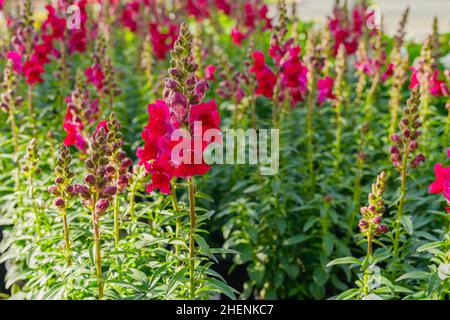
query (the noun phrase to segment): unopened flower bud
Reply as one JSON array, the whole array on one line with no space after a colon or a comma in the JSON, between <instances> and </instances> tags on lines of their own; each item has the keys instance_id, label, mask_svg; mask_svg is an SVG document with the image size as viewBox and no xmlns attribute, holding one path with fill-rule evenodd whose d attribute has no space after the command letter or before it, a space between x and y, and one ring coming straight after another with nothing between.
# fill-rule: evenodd
<instances>
[{"instance_id":1,"label":"unopened flower bud","mask_svg":"<svg viewBox=\"0 0 450 320\"><path fill-rule=\"evenodd\" d=\"M384 224L380 224L380 226L379 224L375 231L378 234L384 234L388 232L389 230L388 226Z\"/></svg>"},{"instance_id":2,"label":"unopened flower bud","mask_svg":"<svg viewBox=\"0 0 450 320\"><path fill-rule=\"evenodd\" d=\"M65 203L65 201L61 198L57 198L56 200L55 198L54 205L59 208L60 208L64 207Z\"/></svg>"},{"instance_id":3,"label":"unopened flower bud","mask_svg":"<svg viewBox=\"0 0 450 320\"><path fill-rule=\"evenodd\" d=\"M375 224L379 224L381 221L381 217L377 216L373 218L372 222Z\"/></svg>"},{"instance_id":4,"label":"unopened flower bud","mask_svg":"<svg viewBox=\"0 0 450 320\"><path fill-rule=\"evenodd\" d=\"M105 212L109 206L109 201L106 199L101 199L96 203L95 207L97 211L97 213L101 213L100 214Z\"/></svg>"},{"instance_id":5,"label":"unopened flower bud","mask_svg":"<svg viewBox=\"0 0 450 320\"><path fill-rule=\"evenodd\" d=\"M92 186L93 185L96 183L96 180L94 175L90 174L88 174L85 178L84 180L87 184Z\"/></svg>"},{"instance_id":6,"label":"unopened flower bud","mask_svg":"<svg viewBox=\"0 0 450 320\"><path fill-rule=\"evenodd\" d=\"M56 196L59 196L60 194L59 188L55 185L53 185L48 188L48 192Z\"/></svg>"}]
</instances>

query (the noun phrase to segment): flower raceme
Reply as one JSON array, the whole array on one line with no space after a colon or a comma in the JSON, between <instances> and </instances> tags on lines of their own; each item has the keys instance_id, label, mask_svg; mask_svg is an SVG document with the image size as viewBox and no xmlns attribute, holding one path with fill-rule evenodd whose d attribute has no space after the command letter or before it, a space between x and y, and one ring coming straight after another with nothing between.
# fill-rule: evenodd
<instances>
[{"instance_id":1,"label":"flower raceme","mask_svg":"<svg viewBox=\"0 0 450 320\"><path fill-rule=\"evenodd\" d=\"M211 167L203 160L203 153L210 143L218 141L214 140L204 142L206 130L212 129L219 130L220 118L215 100L191 106L189 116L189 130L180 128L180 124L170 117L170 113L168 105L162 100L157 100L156 103L148 105L149 118L148 125L143 129L142 137L145 143L143 148L138 149L137 155L141 162L152 175L152 183L147 186L147 191L150 192L157 189L166 194L170 193L170 182L173 177L187 178L197 175L202 175L208 172ZM200 132L196 129L199 122L201 126ZM200 140L199 148L197 144Z\"/></svg>"},{"instance_id":2,"label":"flower raceme","mask_svg":"<svg viewBox=\"0 0 450 320\"><path fill-rule=\"evenodd\" d=\"M256 50L253 54L254 62L253 66L250 68L250 72L254 73L257 83L257 87L255 93L264 95L268 98L273 98L273 92L277 79L273 71L267 66L265 62L265 58L263 53Z\"/></svg>"},{"instance_id":3,"label":"flower raceme","mask_svg":"<svg viewBox=\"0 0 450 320\"><path fill-rule=\"evenodd\" d=\"M339 6L335 6L333 10L333 16L329 18L328 23L329 28L333 35L334 40L335 40L333 49L334 55L336 55L340 46L344 44L347 54L354 54L357 50L359 39L363 33L363 29L366 21L368 21L370 17L365 14L367 7L364 5L359 5L354 7L351 15L352 19L351 22L345 9Z\"/></svg>"},{"instance_id":4,"label":"flower raceme","mask_svg":"<svg viewBox=\"0 0 450 320\"><path fill-rule=\"evenodd\" d=\"M62 41L63 45L67 45L69 54L86 51L86 23L87 17L86 8L87 0L80 0L76 4L80 10L80 25L72 30L69 30L66 26L67 22L67 18L60 18L56 9L64 8L63 3L59 1L56 8L50 4L45 7L48 13L46 19L42 24L40 37L36 35L33 45L33 50L30 57L22 64L26 51L25 46L21 45L15 50L9 52L7 56L14 62L14 69L16 73L22 74L26 77L26 81L30 86L44 81L41 76L45 71L43 67L51 61L49 57L51 55L58 59L61 55L60 51L55 46L55 41Z\"/></svg>"},{"instance_id":5,"label":"flower raceme","mask_svg":"<svg viewBox=\"0 0 450 320\"><path fill-rule=\"evenodd\" d=\"M150 33L150 37L152 44L153 50L156 56L160 60L164 60L167 54L172 48L177 36L178 29L177 25L173 24L168 18L166 21L163 25L161 25L154 23L150 23L149 28ZM162 31L165 27L166 31Z\"/></svg>"},{"instance_id":6,"label":"flower raceme","mask_svg":"<svg viewBox=\"0 0 450 320\"><path fill-rule=\"evenodd\" d=\"M244 10L244 17L242 25L236 25L232 28L231 33L232 42L237 45L241 45L243 40L247 38L250 34L260 26L262 31L269 30L273 28L271 19L267 17L268 9L267 5L258 3L258 1L247 1L244 5L243 12Z\"/></svg>"},{"instance_id":7,"label":"flower raceme","mask_svg":"<svg viewBox=\"0 0 450 320\"><path fill-rule=\"evenodd\" d=\"M438 80L440 72L439 70L435 70L434 72L427 77L429 85L429 92L434 96L449 96L449 89L446 84L445 80ZM411 75L409 88L412 89L420 85L419 76L420 78L420 73L419 68L411 67Z\"/></svg>"},{"instance_id":8,"label":"flower raceme","mask_svg":"<svg viewBox=\"0 0 450 320\"><path fill-rule=\"evenodd\" d=\"M169 70L169 77L165 79L165 87L163 93L164 100L158 100L148 106L149 120L142 133L142 137L144 141L144 147L138 149L137 155L140 160L140 164L145 166L146 170L152 174L152 182L146 187L149 192L157 189L166 194L170 192L171 188L170 183L173 177L187 178L206 173L211 167L204 162L203 153L208 145L217 140L202 141L206 131L211 129L220 135L220 118L215 101L202 102L205 94L209 87L207 82L198 78L195 73L199 67L193 62L192 51L192 36L189 32L187 26L184 22L180 28L180 34L172 52L171 68Z\"/></svg>"}]
</instances>

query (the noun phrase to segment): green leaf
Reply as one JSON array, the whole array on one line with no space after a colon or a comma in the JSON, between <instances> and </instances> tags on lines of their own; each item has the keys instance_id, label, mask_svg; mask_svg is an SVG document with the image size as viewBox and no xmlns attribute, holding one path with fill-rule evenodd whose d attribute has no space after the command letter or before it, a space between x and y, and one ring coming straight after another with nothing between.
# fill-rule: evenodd
<instances>
[{"instance_id":1,"label":"green leaf","mask_svg":"<svg viewBox=\"0 0 450 320\"><path fill-rule=\"evenodd\" d=\"M428 272L420 271L412 271L402 275L395 280L397 282L402 280L411 279L423 279L428 278L430 274Z\"/></svg>"},{"instance_id":2,"label":"green leaf","mask_svg":"<svg viewBox=\"0 0 450 320\"><path fill-rule=\"evenodd\" d=\"M428 243L417 248L417 252L429 251L429 250L437 248L443 245L445 243L442 241L436 241L438 242L434 242Z\"/></svg>"},{"instance_id":3,"label":"green leaf","mask_svg":"<svg viewBox=\"0 0 450 320\"><path fill-rule=\"evenodd\" d=\"M335 265L348 264L356 264L361 265L362 263L363 262L354 257L350 256L346 257L340 258L333 260L326 265L326 267L330 267Z\"/></svg>"},{"instance_id":4,"label":"green leaf","mask_svg":"<svg viewBox=\"0 0 450 320\"><path fill-rule=\"evenodd\" d=\"M238 292L234 290L234 289L223 282L217 279L213 278L208 278L205 280L211 284L211 285L217 289L222 293L229 297L230 299L235 300L236 300L236 297L234 292Z\"/></svg>"},{"instance_id":5,"label":"green leaf","mask_svg":"<svg viewBox=\"0 0 450 320\"><path fill-rule=\"evenodd\" d=\"M261 190L263 186L258 184L257 185L253 185L245 189L243 192L245 194L251 193Z\"/></svg>"},{"instance_id":6,"label":"green leaf","mask_svg":"<svg viewBox=\"0 0 450 320\"><path fill-rule=\"evenodd\" d=\"M409 235L412 235L413 233L413 223L411 219L411 216L407 215L406 215L402 217L401 222L406 231Z\"/></svg>"},{"instance_id":7,"label":"green leaf","mask_svg":"<svg viewBox=\"0 0 450 320\"><path fill-rule=\"evenodd\" d=\"M309 235L301 234L294 236L284 240L283 243L284 246L288 246L298 244L303 242L309 239L310 237Z\"/></svg>"}]
</instances>

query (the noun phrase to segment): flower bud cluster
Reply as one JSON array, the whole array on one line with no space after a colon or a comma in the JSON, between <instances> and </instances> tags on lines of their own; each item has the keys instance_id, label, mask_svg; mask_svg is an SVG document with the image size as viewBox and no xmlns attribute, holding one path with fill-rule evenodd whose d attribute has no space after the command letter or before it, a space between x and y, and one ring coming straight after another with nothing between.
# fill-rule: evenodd
<instances>
[{"instance_id":1,"label":"flower bud cluster","mask_svg":"<svg viewBox=\"0 0 450 320\"><path fill-rule=\"evenodd\" d=\"M199 66L194 62L192 54L192 47L193 35L189 32L187 23L183 22L180 26L180 30L179 37L175 43L174 48L172 52L169 73L169 77L165 79L163 95L164 100L169 108L171 118L174 123L178 123L182 126L188 124L189 109L191 105L195 105L201 102L209 88L207 80L199 80L195 74Z\"/></svg>"},{"instance_id":2,"label":"flower bud cluster","mask_svg":"<svg viewBox=\"0 0 450 320\"><path fill-rule=\"evenodd\" d=\"M16 106L17 106L24 100L20 97L16 96L15 90L17 86L17 84L13 70L13 64L12 60L8 59L4 70L4 74L3 81L0 85L0 109L6 113L14 112Z\"/></svg>"},{"instance_id":3,"label":"flower bud cluster","mask_svg":"<svg viewBox=\"0 0 450 320\"><path fill-rule=\"evenodd\" d=\"M106 169L106 173L111 180L111 182L116 186L118 194L125 190L129 183L130 176L129 169L132 167L133 163L131 159L127 157L126 153L122 150L123 142L123 138L120 132L120 126L116 118L112 115L107 125L108 131L107 137L107 141L109 148L108 155L109 153L109 163Z\"/></svg>"},{"instance_id":4,"label":"flower bud cluster","mask_svg":"<svg viewBox=\"0 0 450 320\"><path fill-rule=\"evenodd\" d=\"M425 161L425 157L422 153L418 153L418 149L419 145L417 139L421 134L420 128L422 124L419 120L419 112L418 108L420 103L420 99L419 88L415 87L412 91L407 103L407 107L403 109L404 116L399 123L400 134L395 133L391 137L393 144L390 150L391 155L391 159L394 165L399 170L406 169L408 168L403 168L404 163L407 167L409 158L413 158L408 165L412 168L415 168Z\"/></svg>"},{"instance_id":5,"label":"flower bud cluster","mask_svg":"<svg viewBox=\"0 0 450 320\"><path fill-rule=\"evenodd\" d=\"M360 210L362 217L358 225L362 233L366 235L369 233L380 235L390 231L387 225L381 223L383 214L386 209L384 201L382 198L382 196L386 189L386 173L383 171L378 175L376 183L372 184L372 192L369 194L368 199L369 204L366 206L361 208Z\"/></svg>"},{"instance_id":6,"label":"flower bud cluster","mask_svg":"<svg viewBox=\"0 0 450 320\"><path fill-rule=\"evenodd\" d=\"M55 198L54 205L61 210L66 208L70 199L76 194L74 185L72 183L75 174L71 171L70 166L72 158L68 146L62 145L59 150L59 154L57 164L55 168L55 184L50 186L48 190Z\"/></svg>"},{"instance_id":7,"label":"flower bud cluster","mask_svg":"<svg viewBox=\"0 0 450 320\"><path fill-rule=\"evenodd\" d=\"M24 171L25 176L29 177L33 177L35 174L40 172L40 170L37 165L38 161L37 148L37 142L35 138L33 138L29 143L27 147L26 154L23 160L24 160L23 173Z\"/></svg>"},{"instance_id":8,"label":"flower bud cluster","mask_svg":"<svg viewBox=\"0 0 450 320\"><path fill-rule=\"evenodd\" d=\"M107 168L109 164L109 156L112 155L107 143L107 129L103 126L99 126L91 139L91 153L89 158L85 160L85 165L87 173L84 178L84 184L76 184L74 187L76 193L80 195L83 204L93 210L98 217L106 211L112 198L117 193L117 187L111 183L110 177L107 173Z\"/></svg>"}]
</instances>

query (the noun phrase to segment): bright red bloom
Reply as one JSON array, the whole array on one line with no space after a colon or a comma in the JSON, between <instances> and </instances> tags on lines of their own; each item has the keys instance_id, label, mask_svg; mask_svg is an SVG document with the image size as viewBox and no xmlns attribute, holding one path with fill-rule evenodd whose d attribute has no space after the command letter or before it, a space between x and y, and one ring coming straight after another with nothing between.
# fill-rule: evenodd
<instances>
[{"instance_id":1,"label":"bright red bloom","mask_svg":"<svg viewBox=\"0 0 450 320\"><path fill-rule=\"evenodd\" d=\"M411 68L412 73L411 75L409 88L412 89L419 85L418 74L418 70L416 68L412 67Z\"/></svg>"},{"instance_id":2,"label":"bright red bloom","mask_svg":"<svg viewBox=\"0 0 450 320\"><path fill-rule=\"evenodd\" d=\"M218 9L222 11L227 15L230 15L231 11L231 6L228 0L215 0L215 4Z\"/></svg>"},{"instance_id":3,"label":"bright red bloom","mask_svg":"<svg viewBox=\"0 0 450 320\"><path fill-rule=\"evenodd\" d=\"M81 135L80 130L78 126L74 124L69 122L65 122L63 126L63 127L67 134L64 140L64 145L68 146L75 145L82 151L85 152L87 149L87 143L84 137Z\"/></svg>"},{"instance_id":4,"label":"bright red bloom","mask_svg":"<svg viewBox=\"0 0 450 320\"><path fill-rule=\"evenodd\" d=\"M9 51L7 54L7 58L13 61L13 69L16 73L20 73L19 74L23 72L22 61L22 56L19 52L13 51Z\"/></svg>"},{"instance_id":5,"label":"bright red bloom","mask_svg":"<svg viewBox=\"0 0 450 320\"><path fill-rule=\"evenodd\" d=\"M209 17L208 1L206 0L187 0L186 7L187 11L190 15L195 17L197 21L201 21L204 19Z\"/></svg>"},{"instance_id":6,"label":"bright red bloom","mask_svg":"<svg viewBox=\"0 0 450 320\"><path fill-rule=\"evenodd\" d=\"M164 32L156 23L150 23L149 28L152 46L157 58L161 60L165 59L167 53L172 49L177 37L178 29L177 25L174 24L167 20L166 29L168 30Z\"/></svg>"},{"instance_id":7,"label":"bright red bloom","mask_svg":"<svg viewBox=\"0 0 450 320\"><path fill-rule=\"evenodd\" d=\"M334 80L333 78L327 76L323 79L319 79L317 84L318 88L318 92L317 101L320 105L321 104L328 98L329 99L334 99L336 98L332 91Z\"/></svg>"},{"instance_id":8,"label":"bright red bloom","mask_svg":"<svg viewBox=\"0 0 450 320\"><path fill-rule=\"evenodd\" d=\"M255 92L257 94L262 94L269 98L273 98L273 92L277 79L275 75L271 69L265 64L265 58L262 52L255 51L253 54L254 62L253 66L250 68L250 72L254 73L258 85Z\"/></svg>"},{"instance_id":9,"label":"bright red bloom","mask_svg":"<svg viewBox=\"0 0 450 320\"><path fill-rule=\"evenodd\" d=\"M202 128L202 134L207 130L211 129L215 129L219 130L220 120L220 115L217 110L218 108L214 99L210 101L205 103L199 103L201 104L191 106L190 111L189 117L189 121L192 125L196 122L201 122Z\"/></svg>"},{"instance_id":10,"label":"bright red bloom","mask_svg":"<svg viewBox=\"0 0 450 320\"><path fill-rule=\"evenodd\" d=\"M101 67L98 63L97 63L90 67L85 70L85 76L87 77L87 81L91 83L99 90L103 88L104 74Z\"/></svg>"},{"instance_id":11,"label":"bright red bloom","mask_svg":"<svg viewBox=\"0 0 450 320\"><path fill-rule=\"evenodd\" d=\"M131 31L136 32L137 30L137 16L139 13L140 6L139 1L131 1L126 4L126 7L122 13L121 20L125 27L129 28Z\"/></svg>"},{"instance_id":12,"label":"bright red bloom","mask_svg":"<svg viewBox=\"0 0 450 320\"><path fill-rule=\"evenodd\" d=\"M390 63L387 67L385 71L382 76L382 81L384 82L391 77L392 77L394 70L394 64L392 63Z\"/></svg>"},{"instance_id":13,"label":"bright red bloom","mask_svg":"<svg viewBox=\"0 0 450 320\"><path fill-rule=\"evenodd\" d=\"M34 50L34 52L32 58L36 61L42 65L46 64L50 62L50 60L47 56L52 52L53 48L52 44L48 42L44 42L38 45L35 45Z\"/></svg>"},{"instance_id":14,"label":"bright red bloom","mask_svg":"<svg viewBox=\"0 0 450 320\"><path fill-rule=\"evenodd\" d=\"M435 70L431 77L430 78L430 93L434 96L447 96L449 91L449 90L444 80L440 80L438 79L439 75L439 70Z\"/></svg>"},{"instance_id":15,"label":"bright red bloom","mask_svg":"<svg viewBox=\"0 0 450 320\"><path fill-rule=\"evenodd\" d=\"M0 0L0 10L3 10L4 0Z\"/></svg>"},{"instance_id":16,"label":"bright red bloom","mask_svg":"<svg viewBox=\"0 0 450 320\"><path fill-rule=\"evenodd\" d=\"M33 85L37 83L41 83L44 81L41 76L41 74L45 72L45 71L42 65L38 62L34 60L28 60L23 66L23 71L26 77L26 82L31 85Z\"/></svg>"},{"instance_id":17,"label":"bright red bloom","mask_svg":"<svg viewBox=\"0 0 450 320\"><path fill-rule=\"evenodd\" d=\"M282 63L281 68L281 83L283 88L287 88L294 104L300 101L303 101L303 97L307 90L307 77L308 71L307 67L302 64L300 58L300 53L301 49L299 46L295 46L290 49L288 58Z\"/></svg>"},{"instance_id":18,"label":"bright red bloom","mask_svg":"<svg viewBox=\"0 0 450 320\"><path fill-rule=\"evenodd\" d=\"M245 40L246 39L248 35L244 33L241 32L237 26L234 26L231 31L231 35L232 41L234 44L241 45L243 40Z\"/></svg>"},{"instance_id":19,"label":"bright red bloom","mask_svg":"<svg viewBox=\"0 0 450 320\"><path fill-rule=\"evenodd\" d=\"M271 29L273 28L271 19L267 17L268 10L268 6L265 4L260 8L259 12L259 16L264 23L264 24L262 28L263 32L265 30Z\"/></svg>"},{"instance_id":20,"label":"bright red bloom","mask_svg":"<svg viewBox=\"0 0 450 320\"><path fill-rule=\"evenodd\" d=\"M257 20L263 21L262 30L272 29L272 23L271 19L267 17L268 9L267 5L263 4L259 9L257 3L248 2L245 4L244 11L245 15L244 20L244 25L250 30L256 29L256 24Z\"/></svg>"},{"instance_id":21,"label":"bright red bloom","mask_svg":"<svg viewBox=\"0 0 450 320\"><path fill-rule=\"evenodd\" d=\"M341 7L335 7L333 10L333 16L328 19L329 28L334 38L333 53L336 55L340 46L344 46L347 54L354 54L357 49L359 39L363 33L363 29L367 20L365 13L366 8L362 6L358 6L354 8L351 16L353 21L349 21L344 11Z\"/></svg>"},{"instance_id":22,"label":"bright red bloom","mask_svg":"<svg viewBox=\"0 0 450 320\"><path fill-rule=\"evenodd\" d=\"M205 79L208 80L214 81L215 79L215 75L216 67L213 65L207 65L205 68Z\"/></svg>"},{"instance_id":23,"label":"bright red bloom","mask_svg":"<svg viewBox=\"0 0 450 320\"><path fill-rule=\"evenodd\" d=\"M438 79L439 75L439 70L435 70L430 76L428 79L429 85L429 92L434 96L447 96L449 91L449 90L444 80L440 80ZM420 85L419 76L420 78L420 73L418 69L414 67L411 67L411 71L412 71L411 75L409 88L412 89L419 85Z\"/></svg>"},{"instance_id":24,"label":"bright red bloom","mask_svg":"<svg viewBox=\"0 0 450 320\"><path fill-rule=\"evenodd\" d=\"M64 18L60 18L56 15L56 11L54 7L48 4L45 8L47 9L48 13L47 19L43 22L43 26L42 27L43 29L46 33L48 35L53 39L62 39L64 36L65 31L66 27L66 21Z\"/></svg>"},{"instance_id":25,"label":"bright red bloom","mask_svg":"<svg viewBox=\"0 0 450 320\"><path fill-rule=\"evenodd\" d=\"M94 134L94 136L97 135L98 131L102 128L107 132L109 131L107 125L108 125L108 121L104 120L102 121L101 121L97 124Z\"/></svg>"},{"instance_id":26,"label":"bright red bloom","mask_svg":"<svg viewBox=\"0 0 450 320\"><path fill-rule=\"evenodd\" d=\"M434 165L435 180L429 187L429 192L434 194L438 194L442 193L447 190L447 194L448 192L447 188L448 189L450 185L450 167L444 167L439 163L438 163ZM446 197L450 202L450 196L448 199L446 195Z\"/></svg>"}]
</instances>

